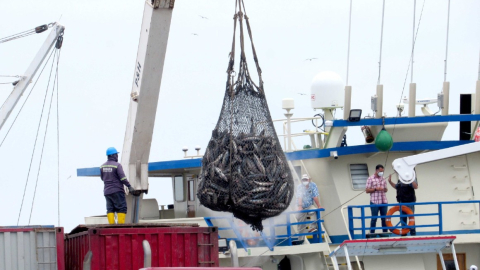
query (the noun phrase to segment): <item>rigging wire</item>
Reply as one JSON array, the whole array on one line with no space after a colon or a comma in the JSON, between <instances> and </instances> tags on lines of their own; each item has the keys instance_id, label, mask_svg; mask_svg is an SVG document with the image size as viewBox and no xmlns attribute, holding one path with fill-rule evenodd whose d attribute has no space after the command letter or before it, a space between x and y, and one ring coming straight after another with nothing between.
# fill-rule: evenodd
<instances>
[{"instance_id":1,"label":"rigging wire","mask_svg":"<svg viewBox=\"0 0 480 270\"><path fill-rule=\"evenodd\" d=\"M51 23L38 26L33 29L28 30L15 34L2 38L0 38L0 44L3 43L21 38L29 36L35 34L41 33L47 30L55 25L56 23L53 22Z\"/></svg>"},{"instance_id":2,"label":"rigging wire","mask_svg":"<svg viewBox=\"0 0 480 270\"><path fill-rule=\"evenodd\" d=\"M447 63L448 51L449 35L449 31L450 13L450 0L448 0L448 8L447 21L447 25L446 42L446 48L444 64L444 82L446 82L447 74Z\"/></svg>"},{"instance_id":3,"label":"rigging wire","mask_svg":"<svg viewBox=\"0 0 480 270\"><path fill-rule=\"evenodd\" d=\"M43 67L30 91L16 116L13 121L7 132L5 136L0 144L0 148L1 148L6 139L15 123L23 108L28 100L36 85L43 72L49 61L54 52L53 50L50 54ZM6 100L5 102L2 104L5 104Z\"/></svg>"},{"instance_id":4,"label":"rigging wire","mask_svg":"<svg viewBox=\"0 0 480 270\"><path fill-rule=\"evenodd\" d=\"M421 24L423 13L426 0L423 1L423 2L418 24L416 30L415 36L412 48L411 54L404 81L401 96L400 94L400 99L399 103L401 103L401 102L405 88L407 79L408 77L409 70L411 66L414 51L418 36L419 29ZM392 138L393 138L395 131L398 116L395 116L395 121L393 125L392 134ZM387 152L384 164L386 166L390 150Z\"/></svg>"},{"instance_id":5,"label":"rigging wire","mask_svg":"<svg viewBox=\"0 0 480 270\"><path fill-rule=\"evenodd\" d=\"M19 221L23 207L26 191L28 184L29 177L31 170L33 162L34 155L38 139L38 135L39 133L44 111L47 96L48 92L48 85L45 93L44 100L40 117L35 140L31 158L28 172L23 195L20 209L17 221L17 227L19 223ZM48 82L49 85L51 77L53 66L55 59L56 54L54 49L51 53L55 55L52 61L52 63L49 77ZM48 62L47 60L46 65ZM38 82L38 77L37 80ZM23 104L22 107L23 109Z\"/></svg>"},{"instance_id":6,"label":"rigging wire","mask_svg":"<svg viewBox=\"0 0 480 270\"><path fill-rule=\"evenodd\" d=\"M385 7L385 0L383 0L382 16L381 31L380 47L379 64L379 69L377 85L380 85L381 73L381 68L382 56L383 38L384 21Z\"/></svg>"},{"instance_id":7,"label":"rigging wire","mask_svg":"<svg viewBox=\"0 0 480 270\"><path fill-rule=\"evenodd\" d=\"M59 82L58 70L59 62L61 51L61 49L59 49L57 60L56 73L56 84L57 88L56 95L56 109L57 115L56 113L57 119L57 192L57 196L58 226L60 226L60 148L59 121Z\"/></svg>"},{"instance_id":8,"label":"rigging wire","mask_svg":"<svg viewBox=\"0 0 480 270\"><path fill-rule=\"evenodd\" d=\"M352 10L352 1L354 0L350 0L350 7L349 24L348 37L348 41L347 58L347 65L346 80L346 84L348 87L349 73L349 69L350 51L350 47L351 41L350 43L351 35L351 28Z\"/></svg>"},{"instance_id":9,"label":"rigging wire","mask_svg":"<svg viewBox=\"0 0 480 270\"><path fill-rule=\"evenodd\" d=\"M32 202L30 214L28 225L30 225L35 200L39 177L41 169L42 162L44 150L45 143L46 141L49 122L50 117L51 113L51 109L53 101L53 99L55 91L55 81L57 76L57 72L54 77L52 90L51 94L49 107L47 115L46 125L43 140L40 157L38 171L37 169L37 174L34 192ZM55 54L57 57L57 65L58 63L58 54L57 50ZM47 93L48 91L48 86L50 85L47 85Z\"/></svg>"}]
</instances>

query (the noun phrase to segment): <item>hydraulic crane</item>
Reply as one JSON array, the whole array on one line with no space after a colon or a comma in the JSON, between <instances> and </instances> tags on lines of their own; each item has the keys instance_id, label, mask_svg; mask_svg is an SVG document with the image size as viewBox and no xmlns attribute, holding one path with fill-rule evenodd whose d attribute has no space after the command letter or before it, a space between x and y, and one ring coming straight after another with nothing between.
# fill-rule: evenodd
<instances>
[{"instance_id":1,"label":"hydraulic crane","mask_svg":"<svg viewBox=\"0 0 480 270\"><path fill-rule=\"evenodd\" d=\"M148 164L158 101L171 21L175 0L146 0L145 5L138 49L133 78L128 117L121 159L121 163L130 182L138 194L133 195L129 194L127 198L128 212L126 219L127 222L138 223L143 193L148 193Z\"/></svg>"}]
</instances>

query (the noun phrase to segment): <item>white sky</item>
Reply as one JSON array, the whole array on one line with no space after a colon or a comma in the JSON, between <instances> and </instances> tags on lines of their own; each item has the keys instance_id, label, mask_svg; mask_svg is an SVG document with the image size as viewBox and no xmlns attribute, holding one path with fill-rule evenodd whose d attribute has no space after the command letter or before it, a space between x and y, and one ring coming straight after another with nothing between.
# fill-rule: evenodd
<instances>
[{"instance_id":1,"label":"white sky","mask_svg":"<svg viewBox=\"0 0 480 270\"><path fill-rule=\"evenodd\" d=\"M61 225L70 230L87 216L105 214L103 185L99 178L76 178L76 168L101 166L105 159L105 151L108 146L122 147L140 28L143 12L143 1L102 1L98 0L70 1L51 0L39 1L13 1L1 0L0 5L0 38L58 20L66 27L60 65L60 183ZM182 146L189 146L191 155L196 144L205 147L218 117L223 97L227 66L232 34L233 0L177 0L172 21L150 161L182 159ZM287 97L295 98L294 117L309 117L316 113L310 107L309 93L311 80L320 71L330 70L339 73L345 80L349 0L308 0L298 1L274 0L245 0L263 73L267 96L273 119L284 118L280 100ZM0 151L0 171L2 216L0 225L16 225L47 81L44 74ZM451 82L450 113L458 113L459 93L473 93L478 74L480 39L480 0L457 0L451 2L450 36L447 79ZM352 108L362 108L366 115L370 110L370 96L375 94L377 80L382 0L355 0L353 10L350 74L349 84L353 87ZM384 110L388 116L395 116L395 105L400 99L411 49L413 0L386 0L382 72L385 99ZM447 0L426 0L415 52L414 80L417 84L417 98L434 98L442 87L446 36ZM55 129L49 128L38 184L31 224L57 224L57 170ZM48 34L44 33L0 45L0 75L21 75L26 69ZM40 150L36 151L19 224L28 224L38 167ZM171 184L168 179L151 179L149 197L156 197L160 205L172 203ZM451 125L444 136L445 140L458 139L458 125ZM349 145L363 142L359 130L350 129ZM0 101L4 101L12 89L12 85L0 85ZM294 132L312 128L310 123L294 125ZM1 140L11 124L12 116L0 133ZM423 1L417 0L417 23ZM53 115L49 127L55 127L56 122ZM309 142L304 140L296 142L299 147ZM304 60L313 57L319 58L313 62ZM43 128L39 140L43 141Z\"/></svg>"}]
</instances>

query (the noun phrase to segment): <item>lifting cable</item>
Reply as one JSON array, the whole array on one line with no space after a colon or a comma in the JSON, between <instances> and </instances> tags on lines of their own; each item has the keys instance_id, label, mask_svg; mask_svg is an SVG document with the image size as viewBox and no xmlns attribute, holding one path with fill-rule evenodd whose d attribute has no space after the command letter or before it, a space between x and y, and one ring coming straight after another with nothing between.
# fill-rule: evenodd
<instances>
[{"instance_id":1,"label":"lifting cable","mask_svg":"<svg viewBox=\"0 0 480 270\"><path fill-rule=\"evenodd\" d=\"M32 215L33 211L36 194L38 184L39 176L41 169L43 155L45 143L46 141L49 122L50 117L51 113L51 109L55 92L55 88L58 74L59 52L59 50L55 50L54 62L55 60L55 55L56 57L56 62L57 66L56 71L53 82L52 92L51 92L49 108L48 110L46 124L43 140L40 156L39 165L37 172L37 174L34 192L32 202L29 220L28 225L30 225ZM47 93L48 91L48 86L50 85L47 85ZM58 131L57 129L57 133L58 135ZM45 105L45 100L44 103Z\"/></svg>"},{"instance_id":2,"label":"lifting cable","mask_svg":"<svg viewBox=\"0 0 480 270\"><path fill-rule=\"evenodd\" d=\"M399 103L401 103L404 92L409 71L413 62L414 51L416 43L418 36L418 34L421 23L423 13L426 0L423 1L423 2L421 11L418 24L416 30L413 42L412 47L411 53L404 81ZM395 119L395 121L393 125L392 134L392 140L394 135L398 117L396 114ZM388 150L387 153L384 164L386 166L390 150Z\"/></svg>"},{"instance_id":3,"label":"lifting cable","mask_svg":"<svg viewBox=\"0 0 480 270\"><path fill-rule=\"evenodd\" d=\"M47 30L52 27L57 23L51 23L38 26L33 29L28 30L12 35L2 38L0 38L0 44L3 43L21 38L35 34L41 33Z\"/></svg>"},{"instance_id":4,"label":"lifting cable","mask_svg":"<svg viewBox=\"0 0 480 270\"><path fill-rule=\"evenodd\" d=\"M58 226L60 226L60 147L59 120L59 82L58 69L60 56L61 52L61 48L60 47L57 60L56 73L56 85L57 89L56 94L56 108L57 116L56 114L57 126L57 177L57 200L58 222Z\"/></svg>"},{"instance_id":5,"label":"lifting cable","mask_svg":"<svg viewBox=\"0 0 480 270\"><path fill-rule=\"evenodd\" d=\"M55 48L50 55L43 68L40 74L37 78L37 80L31 90L15 119L14 122L9 129L7 133L8 136L8 134L15 123L15 121L19 115L28 98L33 91L33 89L38 81L38 80L49 60L52 55L54 55L51 66L50 74L49 76L47 88L45 94L38 126L36 136L32 153L29 168L27 175L25 186L19 213L17 221L17 226L18 226L22 210L29 178L33 162L34 155L37 143L42 120L49 86L53 69L53 64L55 63L55 59L57 55ZM1 146L5 140L7 136L5 136L5 137L1 144L0 145Z\"/></svg>"}]
</instances>

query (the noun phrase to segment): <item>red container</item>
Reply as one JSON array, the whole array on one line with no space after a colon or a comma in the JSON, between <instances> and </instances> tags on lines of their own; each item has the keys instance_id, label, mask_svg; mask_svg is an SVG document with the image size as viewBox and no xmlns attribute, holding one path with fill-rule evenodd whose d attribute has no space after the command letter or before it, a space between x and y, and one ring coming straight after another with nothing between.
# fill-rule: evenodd
<instances>
[{"instance_id":1,"label":"red container","mask_svg":"<svg viewBox=\"0 0 480 270\"><path fill-rule=\"evenodd\" d=\"M130 224L126 225L87 225L79 226L66 236L65 243L66 269L73 270L83 270L84 259L88 251L92 251L90 270L137 270L144 267L144 261L143 240L147 240L151 249L151 265L155 267L218 267L218 232L216 227L201 227L191 224Z\"/></svg>"},{"instance_id":2,"label":"red container","mask_svg":"<svg viewBox=\"0 0 480 270\"><path fill-rule=\"evenodd\" d=\"M212 270L210 269L219 270L262 270L262 268L240 267L152 267L148 268L143 268L139 270Z\"/></svg>"}]
</instances>

